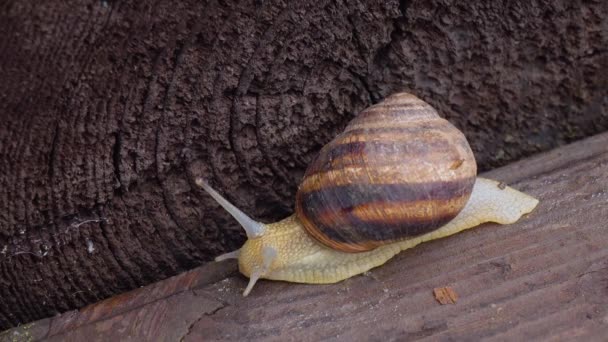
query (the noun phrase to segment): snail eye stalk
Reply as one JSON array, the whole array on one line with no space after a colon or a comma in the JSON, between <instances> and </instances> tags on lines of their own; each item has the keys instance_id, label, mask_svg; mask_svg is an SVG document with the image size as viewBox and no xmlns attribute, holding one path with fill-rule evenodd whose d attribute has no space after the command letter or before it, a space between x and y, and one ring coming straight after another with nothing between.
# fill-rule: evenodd
<instances>
[{"instance_id":1,"label":"snail eye stalk","mask_svg":"<svg viewBox=\"0 0 608 342\"><path fill-rule=\"evenodd\" d=\"M245 230L248 238L251 239L261 237L264 233L264 226L263 224L252 219L232 204L211 187L203 178L196 178L196 184L207 192L211 196L229 213L238 221Z\"/></svg>"}]
</instances>

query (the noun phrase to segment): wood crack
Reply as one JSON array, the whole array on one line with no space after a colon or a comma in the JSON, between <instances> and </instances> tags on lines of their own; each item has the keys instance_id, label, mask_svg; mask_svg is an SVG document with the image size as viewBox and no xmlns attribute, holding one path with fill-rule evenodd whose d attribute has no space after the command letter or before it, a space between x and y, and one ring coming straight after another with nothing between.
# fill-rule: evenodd
<instances>
[{"instance_id":1,"label":"wood crack","mask_svg":"<svg viewBox=\"0 0 608 342\"><path fill-rule=\"evenodd\" d=\"M115 193L119 196L123 194L123 184L121 176L120 166L122 158L121 156L122 142L122 138L120 129L115 133L113 134L114 138L114 143L112 147L112 157L114 177L119 186L115 188Z\"/></svg>"},{"instance_id":2,"label":"wood crack","mask_svg":"<svg viewBox=\"0 0 608 342\"><path fill-rule=\"evenodd\" d=\"M162 127L167 127L168 109L173 102L173 97L175 86L175 82L176 78L179 73L185 52L196 35L196 32L191 32L185 42L177 44L174 54L174 63L166 90L161 103L162 109L162 116L156 127L155 136L154 153L156 168L156 178L161 189L162 202L171 220L179 230L184 238L190 242L189 253L193 255L199 254L193 248L196 244L192 240L188 231L179 221L179 219L173 209L171 208L167 194L168 189L165 187L164 181L167 170L163 170L162 166L164 162L161 157L161 139Z\"/></svg>"},{"instance_id":3,"label":"wood crack","mask_svg":"<svg viewBox=\"0 0 608 342\"><path fill-rule=\"evenodd\" d=\"M292 3L292 7L287 6L274 18L273 22L269 24L267 29L263 33L257 43L252 53L244 64L243 70L240 75L235 95L230 110L229 131L228 131L230 147L235 155L235 160L238 167L247 177L249 183L252 183L253 179L249 165L246 156L237 143L237 139L236 134L241 133L241 130L236 130L235 127L239 126L238 118L240 113L237 104L242 98L247 95L251 83L254 77L253 71L251 67L253 61L259 54L261 48L271 43L275 38L275 30L278 24L284 21L294 7L298 7L298 3ZM270 163L266 155L263 157Z\"/></svg>"},{"instance_id":4,"label":"wood crack","mask_svg":"<svg viewBox=\"0 0 608 342\"><path fill-rule=\"evenodd\" d=\"M47 166L47 175L52 183L54 176L54 169L55 161L57 156L57 152L59 137L60 130L58 121L56 122L51 141L51 145ZM52 184L51 187L52 190Z\"/></svg>"},{"instance_id":5,"label":"wood crack","mask_svg":"<svg viewBox=\"0 0 608 342\"><path fill-rule=\"evenodd\" d=\"M220 303L217 307L212 310L208 312L204 312L195 320L189 325L186 332L179 340L181 342L185 341L185 338L189 336L193 331L194 327L204 318L209 316L213 316L221 310L226 308L229 305L221 301L218 302ZM196 295L196 291L193 291L195 295Z\"/></svg>"},{"instance_id":6,"label":"wood crack","mask_svg":"<svg viewBox=\"0 0 608 342\"><path fill-rule=\"evenodd\" d=\"M399 10L401 14L402 17L406 20L407 20L408 10L411 3L411 0L400 0L399 3Z\"/></svg>"}]
</instances>

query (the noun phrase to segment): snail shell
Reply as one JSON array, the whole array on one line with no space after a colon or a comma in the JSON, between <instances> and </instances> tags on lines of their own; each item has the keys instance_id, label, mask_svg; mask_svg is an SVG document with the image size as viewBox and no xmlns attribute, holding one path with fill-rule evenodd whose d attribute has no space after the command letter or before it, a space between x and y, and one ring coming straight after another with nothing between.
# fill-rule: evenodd
<instances>
[{"instance_id":1,"label":"snail shell","mask_svg":"<svg viewBox=\"0 0 608 342\"><path fill-rule=\"evenodd\" d=\"M309 234L324 245L344 252L358 252L371 250L381 245L427 233L442 226L454 218L465 206L473 189L477 169L475 159L465 136L455 127L446 120L442 119L430 105L413 95L406 93L398 93L363 111L347 126L344 132L322 148L316 159L309 165L296 196L296 215Z\"/></svg>"}]
</instances>

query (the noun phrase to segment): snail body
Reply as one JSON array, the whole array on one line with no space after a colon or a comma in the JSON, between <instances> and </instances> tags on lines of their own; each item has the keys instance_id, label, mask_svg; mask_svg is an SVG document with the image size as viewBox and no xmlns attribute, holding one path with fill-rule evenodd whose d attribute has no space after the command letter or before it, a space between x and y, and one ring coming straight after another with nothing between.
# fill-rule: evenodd
<instances>
[{"instance_id":1,"label":"snail body","mask_svg":"<svg viewBox=\"0 0 608 342\"><path fill-rule=\"evenodd\" d=\"M423 242L451 235L486 222L506 224L515 222L523 215L533 210L539 201L527 195L491 180L476 177L476 166L474 157L464 135L448 122L440 117L432 107L411 94L398 93L363 111L346 127L345 131L321 149L320 153L307 169L296 196L296 213L276 223L264 224L252 220L231 204L200 178L196 182L237 219L246 230L248 239L241 249L221 256L216 259L238 258L240 272L251 279L243 295L248 294L259 278L305 283L335 283L381 265L400 252Z\"/></svg>"}]
</instances>

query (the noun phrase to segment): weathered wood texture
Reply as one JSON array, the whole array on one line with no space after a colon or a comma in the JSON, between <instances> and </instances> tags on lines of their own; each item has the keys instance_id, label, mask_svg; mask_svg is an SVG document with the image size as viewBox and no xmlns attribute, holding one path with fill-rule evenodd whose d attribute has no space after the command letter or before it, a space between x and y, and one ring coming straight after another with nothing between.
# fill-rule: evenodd
<instances>
[{"instance_id":1,"label":"weathered wood texture","mask_svg":"<svg viewBox=\"0 0 608 342\"><path fill-rule=\"evenodd\" d=\"M466 132L482 168L486 169L608 129L608 49L608 1L534 0L529 1L383 0L318 1L284 0L214 1L0 0L0 329L64 312L190 269L243 242L244 235L234 222L193 185L193 176L202 175L212 179L222 192L253 217L270 222L291 213L295 191L306 166L325 142L338 133L356 112L397 90L410 90L437 107L440 113Z\"/></svg>"},{"instance_id":2,"label":"weathered wood texture","mask_svg":"<svg viewBox=\"0 0 608 342\"><path fill-rule=\"evenodd\" d=\"M0 337L0 341L24 338L53 341L234 340L382 340L478 340L482 338L519 341L534 339L557 340L606 341L608 327L608 132L579 142L493 171L484 175L501 180L540 199L540 204L536 210L516 224L505 226L490 224L444 239L424 244L401 254L384 266L337 284L321 286L261 281L248 298L240 297L247 280L237 273L234 261L209 264L186 273L85 308L4 332ZM433 295L433 288L450 286L458 295L457 304L439 305Z\"/></svg>"}]
</instances>

